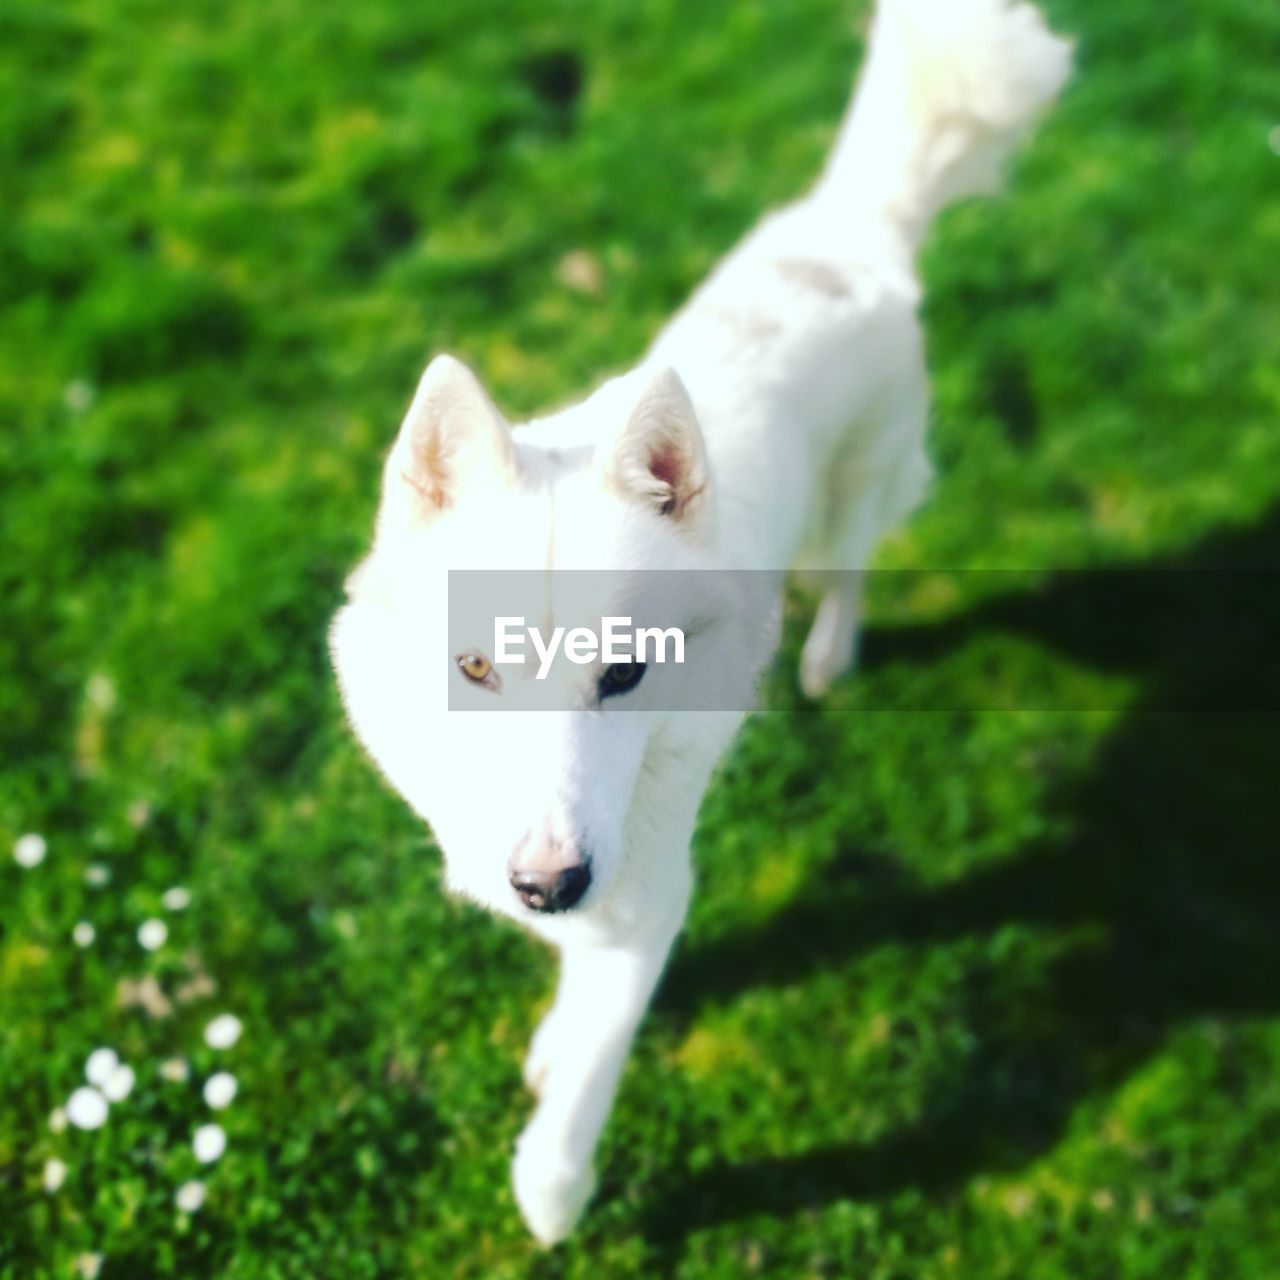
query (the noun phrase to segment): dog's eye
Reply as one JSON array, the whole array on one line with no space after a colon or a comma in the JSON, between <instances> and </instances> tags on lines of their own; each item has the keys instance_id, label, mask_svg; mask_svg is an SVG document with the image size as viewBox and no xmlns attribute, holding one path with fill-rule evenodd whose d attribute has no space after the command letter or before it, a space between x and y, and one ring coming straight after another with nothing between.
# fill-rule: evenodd
<instances>
[{"instance_id":1,"label":"dog's eye","mask_svg":"<svg viewBox=\"0 0 1280 1280\"><path fill-rule=\"evenodd\" d=\"M458 668L469 681L491 687L496 687L497 677L490 660L482 654L474 651L469 651L458 655L456 659Z\"/></svg>"},{"instance_id":2,"label":"dog's eye","mask_svg":"<svg viewBox=\"0 0 1280 1280\"><path fill-rule=\"evenodd\" d=\"M625 693L636 687L643 677L647 664L639 662L620 662L608 666L601 675L598 686L599 697L603 700L608 697Z\"/></svg>"},{"instance_id":3,"label":"dog's eye","mask_svg":"<svg viewBox=\"0 0 1280 1280\"><path fill-rule=\"evenodd\" d=\"M472 680L479 681L485 679L490 673L492 669L490 661L482 655L474 652L469 652L461 655L458 659L459 666L465 675Z\"/></svg>"}]
</instances>

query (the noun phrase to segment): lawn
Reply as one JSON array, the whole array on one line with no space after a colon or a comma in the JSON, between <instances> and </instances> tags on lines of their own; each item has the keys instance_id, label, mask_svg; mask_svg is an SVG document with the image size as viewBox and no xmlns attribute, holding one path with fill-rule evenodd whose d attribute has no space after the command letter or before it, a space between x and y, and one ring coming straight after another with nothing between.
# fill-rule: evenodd
<instances>
[{"instance_id":1,"label":"lawn","mask_svg":"<svg viewBox=\"0 0 1280 1280\"><path fill-rule=\"evenodd\" d=\"M820 167L861 49L862 10L841 0L641 0L625 5L385 0L346 6L240 0L7 0L0 26L0 1277L118 1277L341 1278L865 1277L869 1280L1267 1280L1280 1274L1280 508L1280 12L1256 0L1048 2L1054 25L1079 37L1078 77L1011 175L1010 195L948 212L924 254L938 480L930 503L880 559L862 670L819 706L804 704L790 676L808 602L794 599L785 654L702 811L695 912L631 1061L601 1155L601 1191L578 1236L550 1254L529 1243L508 1190L508 1152L530 1106L518 1080L522 1050L551 989L553 959L514 930L444 897L431 837L381 781L345 729L325 657L324 628L371 525L379 464L424 359L445 348L471 361L512 415L555 404L634 358L669 312L762 209L801 191ZM96 1047L114 1048L137 1078L99 1130L56 1124ZM228 1135L225 1155L201 1166L191 1135L215 1119ZM217 1070L236 1076L237 1097L215 1112L201 1090ZM203 1031L226 1012L244 1027L230 1047L211 1048ZM174 1199L195 1178L208 1194L193 1213Z\"/></svg>"}]
</instances>

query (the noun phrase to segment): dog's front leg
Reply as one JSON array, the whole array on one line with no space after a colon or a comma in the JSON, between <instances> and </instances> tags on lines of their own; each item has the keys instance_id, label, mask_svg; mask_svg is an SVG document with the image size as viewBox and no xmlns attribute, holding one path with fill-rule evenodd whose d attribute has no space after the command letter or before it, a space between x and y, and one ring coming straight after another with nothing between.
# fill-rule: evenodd
<instances>
[{"instance_id":1,"label":"dog's front leg","mask_svg":"<svg viewBox=\"0 0 1280 1280\"><path fill-rule=\"evenodd\" d=\"M594 1190L593 1158L635 1031L646 1009L679 925L654 931L642 941L610 946L578 943L564 948L557 1000L535 1040L525 1074L541 1096L536 1111L518 1141L512 1174L516 1199L531 1233L544 1244L554 1244L569 1234Z\"/></svg>"}]
</instances>

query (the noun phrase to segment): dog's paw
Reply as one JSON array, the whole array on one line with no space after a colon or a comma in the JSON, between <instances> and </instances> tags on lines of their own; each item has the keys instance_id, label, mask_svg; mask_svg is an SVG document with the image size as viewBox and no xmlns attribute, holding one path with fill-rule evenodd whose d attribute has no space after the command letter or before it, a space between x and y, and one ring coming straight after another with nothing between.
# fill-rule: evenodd
<instances>
[{"instance_id":1,"label":"dog's paw","mask_svg":"<svg viewBox=\"0 0 1280 1280\"><path fill-rule=\"evenodd\" d=\"M810 699L816 700L824 696L838 677L843 673L843 667L821 659L811 659L806 653L802 658L799 670L799 681L802 692Z\"/></svg>"},{"instance_id":2,"label":"dog's paw","mask_svg":"<svg viewBox=\"0 0 1280 1280\"><path fill-rule=\"evenodd\" d=\"M531 1234L543 1245L549 1247L559 1243L570 1234L595 1190L594 1170L589 1163L583 1168L576 1168L561 1161L549 1160L527 1136L518 1143L512 1171L515 1197L522 1216Z\"/></svg>"},{"instance_id":3,"label":"dog's paw","mask_svg":"<svg viewBox=\"0 0 1280 1280\"><path fill-rule=\"evenodd\" d=\"M834 591L822 600L802 651L799 674L800 686L805 695L814 699L823 696L838 679L852 670L856 664L858 645L858 609L856 599Z\"/></svg>"},{"instance_id":4,"label":"dog's paw","mask_svg":"<svg viewBox=\"0 0 1280 1280\"><path fill-rule=\"evenodd\" d=\"M815 700L824 696L838 679L852 671L856 664L856 647L852 649L834 650L826 645L812 645L806 644L802 656L799 671L799 681L802 692L809 698Z\"/></svg>"}]
</instances>

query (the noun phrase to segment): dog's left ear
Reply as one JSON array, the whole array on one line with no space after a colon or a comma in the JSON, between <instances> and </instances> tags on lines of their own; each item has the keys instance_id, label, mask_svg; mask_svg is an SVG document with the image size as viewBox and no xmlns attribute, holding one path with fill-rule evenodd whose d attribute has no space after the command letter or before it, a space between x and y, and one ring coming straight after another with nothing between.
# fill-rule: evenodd
<instances>
[{"instance_id":1,"label":"dog's left ear","mask_svg":"<svg viewBox=\"0 0 1280 1280\"><path fill-rule=\"evenodd\" d=\"M703 438L689 394L675 370L666 369L651 381L618 434L600 446L600 467L605 484L619 494L647 502L662 515L682 520L700 509L708 484L708 468Z\"/></svg>"}]
</instances>

